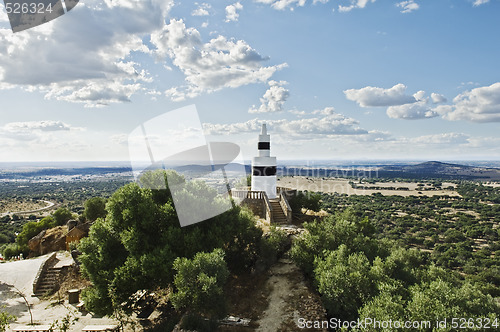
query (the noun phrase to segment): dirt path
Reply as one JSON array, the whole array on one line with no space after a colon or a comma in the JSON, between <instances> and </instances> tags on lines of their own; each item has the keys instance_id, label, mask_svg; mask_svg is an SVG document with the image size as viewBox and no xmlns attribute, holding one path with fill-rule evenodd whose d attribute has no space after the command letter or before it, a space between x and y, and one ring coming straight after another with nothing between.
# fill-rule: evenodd
<instances>
[{"instance_id":1,"label":"dirt path","mask_svg":"<svg viewBox=\"0 0 500 332\"><path fill-rule=\"evenodd\" d=\"M256 331L260 332L293 331L304 331L298 327L297 323L300 318L307 320L326 320L326 316L319 297L312 287L308 284L299 268L289 259L283 257L267 271L257 274L245 276L232 281L229 289L233 289L230 295L230 314L237 317L252 319L249 327L221 327L219 331Z\"/></svg>"},{"instance_id":2,"label":"dirt path","mask_svg":"<svg viewBox=\"0 0 500 332\"><path fill-rule=\"evenodd\" d=\"M263 313L258 322L258 327L256 331L261 332L284 331L298 331L303 330L298 327L298 320L301 318L308 320L326 320L325 312L321 304L318 296L310 287L306 282L299 268L289 259L282 258L268 272L270 276L266 283L271 290L268 297L268 307Z\"/></svg>"},{"instance_id":3,"label":"dirt path","mask_svg":"<svg viewBox=\"0 0 500 332\"><path fill-rule=\"evenodd\" d=\"M55 203L50 201L42 200L44 203L48 204L47 206L37 209L26 211L19 211L13 212L9 211L2 213L0 213L0 217L2 217L6 215L12 215L16 214L17 215L26 214L30 214L47 210L55 206L57 204Z\"/></svg>"}]
</instances>

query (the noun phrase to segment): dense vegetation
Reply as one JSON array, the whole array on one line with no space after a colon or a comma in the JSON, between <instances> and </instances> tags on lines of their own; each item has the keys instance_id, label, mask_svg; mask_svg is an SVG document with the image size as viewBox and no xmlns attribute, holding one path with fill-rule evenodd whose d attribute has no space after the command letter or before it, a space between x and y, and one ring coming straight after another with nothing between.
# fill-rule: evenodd
<instances>
[{"instance_id":1,"label":"dense vegetation","mask_svg":"<svg viewBox=\"0 0 500 332\"><path fill-rule=\"evenodd\" d=\"M316 287L330 316L344 320L371 319L400 321L417 320L434 321L449 317L488 319L498 324L500 289L500 189L471 182L459 182L457 190L461 196L386 196L375 194L369 196L301 193L290 201L294 211L324 209L332 214L324 219L304 224L307 233L293 242L290 255ZM199 315L211 320L220 317L225 313L223 286L229 273L247 271L259 264L269 267L289 246L289 240L283 232L274 228L264 238L249 211L236 207L205 222L181 228L168 187L160 190L144 189L136 183L110 182L85 182L37 183L19 187L13 183L0 183L0 199L18 199L49 200L65 205L45 218L6 216L0 219L0 245L10 256L27 251L28 240L44 229L64 224L70 218L94 221L89 237L80 243L82 272L94 284L82 294L88 309L99 314L113 314L119 310L128 313L133 309L133 296L144 290L166 290L175 308L188 314L187 326L195 327L207 321ZM213 204L218 204L215 193L201 183L191 183L186 190L186 197L200 195L214 198ZM165 172L154 172L146 176L142 181L155 180L159 176L166 180ZM422 185L422 190L441 187L441 181L433 180ZM368 331L379 331L384 329L364 328Z\"/></svg>"},{"instance_id":2,"label":"dense vegetation","mask_svg":"<svg viewBox=\"0 0 500 332\"><path fill-rule=\"evenodd\" d=\"M104 180L102 181L79 181L69 182L65 181L57 182L0 182L0 201L7 202L13 202L30 201L37 202L43 200L51 201L69 210L71 213L81 215L85 213L85 202L89 201L91 213L86 219L91 220L102 215L102 205L100 202L126 183L124 180ZM42 222L41 225L30 224L29 228L35 231L35 228L40 231L63 223L58 222L54 223L37 213L22 215L13 214L4 216L0 218L0 253L7 258L23 253L26 258L27 252L27 247L20 247L16 245L16 239L19 233L23 232L23 227L28 223Z\"/></svg>"},{"instance_id":3,"label":"dense vegetation","mask_svg":"<svg viewBox=\"0 0 500 332\"><path fill-rule=\"evenodd\" d=\"M201 313L220 316L222 310L200 310L209 306L209 301L200 297L192 298L193 294L183 294L188 289L199 287L214 294L218 294L226 274L224 267L226 263L231 271L236 272L248 269L257 261L262 231L255 226L254 217L248 212L236 207L209 220L186 227L180 227L169 188L156 190L143 188L134 183L124 186L115 192L109 199L106 205L107 217L97 219L91 228L89 237L80 242L82 273L92 281L93 286L85 291L82 296L88 309L99 314L111 314L118 310L129 312L132 308L131 296L139 290L154 290L158 288L166 289L175 285L174 302L179 308L185 308L190 305ZM186 195L209 197L212 190L202 183L192 182L186 187ZM166 184L166 172L156 172L145 175L153 177L163 176ZM218 248L225 252L217 251L205 257L201 252L209 253ZM170 184L175 174L170 174L168 179ZM189 276L194 276L196 280L185 280ZM193 256L196 267L189 261ZM220 204L215 198L213 204ZM220 263L223 256L225 263Z\"/></svg>"},{"instance_id":4,"label":"dense vegetation","mask_svg":"<svg viewBox=\"0 0 500 332\"><path fill-rule=\"evenodd\" d=\"M347 207L351 207L354 214L362 218L367 217L377 229L374 238L395 240L400 246L407 248L413 247L428 252L430 260L439 266L457 271L481 286L484 291L494 296L500 296L500 206L493 202L500 193L500 188L494 188L472 183L463 183L456 188L463 197L437 196L408 196L385 196L378 194L368 196L322 195L323 209L333 213L343 210Z\"/></svg>"},{"instance_id":5,"label":"dense vegetation","mask_svg":"<svg viewBox=\"0 0 500 332\"><path fill-rule=\"evenodd\" d=\"M303 225L308 231L292 245L291 255L294 260L314 282L330 317L348 322L367 318L380 321L430 321L434 323L438 319L469 318L483 322L487 320L499 327L500 306L481 284L464 279L456 272L440 267L433 263L429 254L413 248L407 249L400 247L395 241L376 238L376 229L367 217L360 218L354 210L350 208L345 211L326 218L322 221L316 221ZM359 330L368 331L392 331L397 329L364 326ZM423 331L432 331L432 327L426 328L421 327L408 330ZM454 330L449 326L446 330Z\"/></svg>"}]
</instances>

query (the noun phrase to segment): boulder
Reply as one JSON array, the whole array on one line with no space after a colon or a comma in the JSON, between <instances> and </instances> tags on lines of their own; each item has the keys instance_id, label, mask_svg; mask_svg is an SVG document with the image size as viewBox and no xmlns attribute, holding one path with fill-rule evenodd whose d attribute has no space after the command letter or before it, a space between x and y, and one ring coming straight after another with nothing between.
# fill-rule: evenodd
<instances>
[{"instance_id":1,"label":"boulder","mask_svg":"<svg viewBox=\"0 0 500 332\"><path fill-rule=\"evenodd\" d=\"M36 255L43 255L47 253L58 251L66 249L66 242L67 226L58 226L53 228L41 231L40 233L31 239L28 243L30 250Z\"/></svg>"}]
</instances>

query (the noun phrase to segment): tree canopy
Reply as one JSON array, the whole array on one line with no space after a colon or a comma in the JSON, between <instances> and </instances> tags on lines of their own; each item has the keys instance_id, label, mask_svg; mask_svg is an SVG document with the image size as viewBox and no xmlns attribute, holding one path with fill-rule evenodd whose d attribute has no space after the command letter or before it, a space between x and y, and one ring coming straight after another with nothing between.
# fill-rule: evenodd
<instances>
[{"instance_id":1,"label":"tree canopy","mask_svg":"<svg viewBox=\"0 0 500 332\"><path fill-rule=\"evenodd\" d=\"M93 282L93 287L84 292L83 297L89 310L101 314L111 314L115 308L126 302L136 291L145 289L166 288L173 282L175 271L172 265L177 257L193 258L197 252L210 252L217 248L223 248L229 268L234 270L247 268L256 260L259 243L262 233L256 226L252 214L237 207L210 219L181 229L168 187L161 189L151 189L155 186L140 187L137 183L130 183L117 190L108 200L106 217L97 219L90 230L89 237L82 240L79 246L81 252L82 272ZM156 171L145 175L142 179L142 185L146 181L157 181L158 177L166 177L166 171ZM195 183L196 191L204 193L204 197L216 197L212 190L202 183ZM171 173L169 179L177 177L182 180L179 175Z\"/></svg>"},{"instance_id":2,"label":"tree canopy","mask_svg":"<svg viewBox=\"0 0 500 332\"><path fill-rule=\"evenodd\" d=\"M104 218L106 215L105 204L106 206L106 201L104 198L98 197L93 197L86 201L84 205L84 217L89 221L94 221L99 218Z\"/></svg>"}]
</instances>

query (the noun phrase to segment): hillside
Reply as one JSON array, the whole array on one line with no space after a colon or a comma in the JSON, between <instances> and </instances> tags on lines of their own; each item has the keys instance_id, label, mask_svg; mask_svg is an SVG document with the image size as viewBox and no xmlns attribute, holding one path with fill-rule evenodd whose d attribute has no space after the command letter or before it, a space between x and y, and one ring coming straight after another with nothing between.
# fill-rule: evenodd
<instances>
[{"instance_id":1,"label":"hillside","mask_svg":"<svg viewBox=\"0 0 500 332\"><path fill-rule=\"evenodd\" d=\"M469 179L500 180L500 169L455 164L436 161L429 161L414 165L398 165L382 166L379 170L379 176L384 177L402 177L425 178Z\"/></svg>"}]
</instances>

